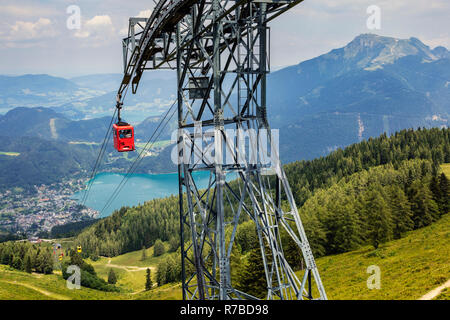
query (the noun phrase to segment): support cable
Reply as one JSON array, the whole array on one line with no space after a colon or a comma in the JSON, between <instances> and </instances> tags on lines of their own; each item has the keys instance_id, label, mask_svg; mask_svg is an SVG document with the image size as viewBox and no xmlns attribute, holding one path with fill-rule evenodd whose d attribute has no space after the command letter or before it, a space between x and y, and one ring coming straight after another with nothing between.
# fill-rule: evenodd
<instances>
[{"instance_id":1,"label":"support cable","mask_svg":"<svg viewBox=\"0 0 450 320\"><path fill-rule=\"evenodd\" d=\"M112 131L111 129L117 110L118 109L115 109L107 130L100 150L95 163L89 179L84 193L81 201L83 206L84 206L86 202L95 176L97 172L104 155L109 138Z\"/></svg>"},{"instance_id":2,"label":"support cable","mask_svg":"<svg viewBox=\"0 0 450 320\"><path fill-rule=\"evenodd\" d=\"M126 96L128 91L128 87L127 87L122 97L120 93L117 96L117 100L116 107L113 114L105 135L103 142L95 163L89 179L84 193L81 201L83 206L85 206L87 200L94 180L96 175L104 156L106 149L108 140L112 133L112 125L117 112L118 112L119 122L120 120L120 110L123 100Z\"/></svg>"},{"instance_id":3,"label":"support cable","mask_svg":"<svg viewBox=\"0 0 450 320\"><path fill-rule=\"evenodd\" d=\"M167 120L167 117L173 108L177 101L176 99L165 115L149 139L146 144L142 149L138 156L133 162L131 166L126 174L111 195L100 212L100 215L111 205L113 200L116 198L123 188L130 177L135 171L143 159L143 154L144 155L147 149L151 149L154 144L157 140L167 125L173 117L177 109L174 110ZM160 127L161 129L157 135L157 133ZM164 122L164 124L161 128L161 126Z\"/></svg>"}]
</instances>

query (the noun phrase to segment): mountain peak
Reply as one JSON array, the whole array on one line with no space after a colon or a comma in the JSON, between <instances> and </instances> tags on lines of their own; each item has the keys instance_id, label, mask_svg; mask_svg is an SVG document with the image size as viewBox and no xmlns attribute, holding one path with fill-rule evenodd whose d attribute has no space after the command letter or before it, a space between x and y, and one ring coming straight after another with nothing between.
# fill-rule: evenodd
<instances>
[{"instance_id":1,"label":"mountain peak","mask_svg":"<svg viewBox=\"0 0 450 320\"><path fill-rule=\"evenodd\" d=\"M411 55L420 56L425 61L431 61L439 59L444 54L441 49L437 50L440 55L435 54L431 49L417 38L413 37L409 39L401 39L373 34L361 34L355 38L342 49L343 53L343 58L346 60L352 61L361 69L373 70L381 68L386 64L391 64L400 58Z\"/></svg>"},{"instance_id":2,"label":"mountain peak","mask_svg":"<svg viewBox=\"0 0 450 320\"><path fill-rule=\"evenodd\" d=\"M355 37L350 43L355 42L373 41L379 40L380 39L385 38L385 37L377 35L378 34L368 33L364 33Z\"/></svg>"},{"instance_id":3,"label":"mountain peak","mask_svg":"<svg viewBox=\"0 0 450 320\"><path fill-rule=\"evenodd\" d=\"M450 58L450 53L446 48L442 46L438 46L432 50L432 52L436 57L440 59L443 58Z\"/></svg>"}]
</instances>

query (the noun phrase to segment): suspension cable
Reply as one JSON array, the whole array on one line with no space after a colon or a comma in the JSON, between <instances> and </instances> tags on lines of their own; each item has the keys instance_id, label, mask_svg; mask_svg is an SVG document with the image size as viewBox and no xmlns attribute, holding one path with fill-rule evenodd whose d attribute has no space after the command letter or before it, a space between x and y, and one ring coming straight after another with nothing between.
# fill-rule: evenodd
<instances>
[{"instance_id":1,"label":"suspension cable","mask_svg":"<svg viewBox=\"0 0 450 320\"><path fill-rule=\"evenodd\" d=\"M128 171L119 184L108 199L104 206L100 211L100 215L111 205L113 201L118 195L121 191L130 177L130 175L134 173L136 169L144 158L143 156L147 149L151 149L170 121L173 117L177 109L174 110L167 120L167 117L175 105L178 100L175 100L158 125L144 147L142 149L137 158L133 162L131 166ZM156 136L155 135L159 129L162 128ZM164 124L161 128L161 126L164 122Z\"/></svg>"},{"instance_id":2,"label":"suspension cable","mask_svg":"<svg viewBox=\"0 0 450 320\"><path fill-rule=\"evenodd\" d=\"M122 102L126 97L128 90L128 86L122 96L119 92L117 95L116 107L113 114L105 135L103 142L95 163L89 179L84 193L81 202L84 207L88 198L91 188L99 167L104 156L109 138L112 133L112 125L117 112L118 112L119 121L120 123L120 110L123 103Z\"/></svg>"},{"instance_id":3,"label":"suspension cable","mask_svg":"<svg viewBox=\"0 0 450 320\"><path fill-rule=\"evenodd\" d=\"M93 181L93 179L95 176L99 167L105 152L107 144L107 142L112 131L111 128L113 122L117 111L117 109L116 108L111 119L108 127L102 144L98 155L92 171L82 199L82 205L84 206L87 200Z\"/></svg>"}]
</instances>

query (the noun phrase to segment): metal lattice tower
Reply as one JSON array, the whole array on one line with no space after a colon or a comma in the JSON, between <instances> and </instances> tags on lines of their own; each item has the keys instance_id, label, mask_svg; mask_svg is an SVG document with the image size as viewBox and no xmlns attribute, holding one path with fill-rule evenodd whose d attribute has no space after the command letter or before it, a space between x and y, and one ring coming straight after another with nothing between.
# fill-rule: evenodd
<instances>
[{"instance_id":1,"label":"metal lattice tower","mask_svg":"<svg viewBox=\"0 0 450 320\"><path fill-rule=\"evenodd\" d=\"M267 121L266 102L266 77L270 69L270 30L267 23L302 1L234 1L216 0L206 1L160 0L149 19L131 18L129 36L124 41L125 75L118 95L119 99L130 84L135 93L144 70L168 68L177 70L178 118L178 158L180 222L183 294L183 299L251 299L255 297L234 287L230 265L238 223L246 216L253 221L256 229L267 283L267 299L326 299L326 295L284 171L279 160L276 146ZM285 258L281 238L281 232L287 234L297 246L306 266L298 277ZM206 186L200 184L206 174L210 178Z\"/></svg>"}]
</instances>

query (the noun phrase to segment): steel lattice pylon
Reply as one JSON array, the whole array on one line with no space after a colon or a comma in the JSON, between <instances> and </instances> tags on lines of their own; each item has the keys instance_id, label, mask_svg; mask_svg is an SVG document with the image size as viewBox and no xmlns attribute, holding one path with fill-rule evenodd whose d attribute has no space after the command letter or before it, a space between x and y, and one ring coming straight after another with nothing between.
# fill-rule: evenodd
<instances>
[{"instance_id":1,"label":"steel lattice pylon","mask_svg":"<svg viewBox=\"0 0 450 320\"><path fill-rule=\"evenodd\" d=\"M326 295L284 171L280 163L275 142L268 125L266 109L266 76L270 69L270 31L267 22L302 1L162 1L156 7L150 19L130 20L130 36L124 40L125 74L119 94L131 83L135 92L144 69L172 68L177 70L178 114L178 159L180 222L183 294L183 299L253 299L252 295L238 290L233 284L230 262L238 224L245 216L254 222L261 251L266 278L268 299L296 299L311 298L326 299ZM299 248L306 266L299 278L284 257L281 235L282 229ZM141 26L142 32L136 32L135 26ZM265 150L264 141L269 141ZM208 181L205 188L205 175Z\"/></svg>"}]
</instances>

